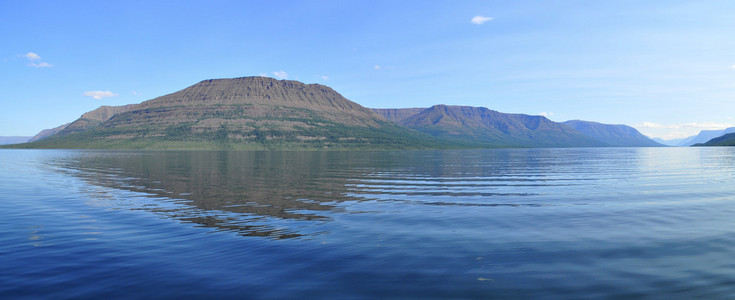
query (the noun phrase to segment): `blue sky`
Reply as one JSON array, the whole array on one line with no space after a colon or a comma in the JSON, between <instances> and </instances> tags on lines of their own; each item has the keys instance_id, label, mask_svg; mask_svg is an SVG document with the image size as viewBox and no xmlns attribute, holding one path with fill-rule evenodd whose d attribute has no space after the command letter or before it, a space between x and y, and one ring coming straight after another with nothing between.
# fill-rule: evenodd
<instances>
[{"instance_id":1,"label":"blue sky","mask_svg":"<svg viewBox=\"0 0 735 300\"><path fill-rule=\"evenodd\" d=\"M672 138L696 134L700 130L735 126L735 1L280 1L0 1L0 136L28 135L69 122L98 106L137 103L185 88L204 79L263 75L331 86L347 98L369 108L426 107L436 104L483 106L506 113L543 114L556 121L575 119L630 125L650 136Z\"/></svg>"}]
</instances>

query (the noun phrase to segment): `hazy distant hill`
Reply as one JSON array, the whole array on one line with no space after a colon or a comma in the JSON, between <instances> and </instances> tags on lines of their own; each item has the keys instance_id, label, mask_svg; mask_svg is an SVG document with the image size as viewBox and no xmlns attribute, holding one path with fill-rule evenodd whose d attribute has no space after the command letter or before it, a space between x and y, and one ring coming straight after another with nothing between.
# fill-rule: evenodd
<instances>
[{"instance_id":1,"label":"hazy distant hill","mask_svg":"<svg viewBox=\"0 0 735 300\"><path fill-rule=\"evenodd\" d=\"M23 143L27 142L31 137L25 136L0 136L0 145L14 144Z\"/></svg>"},{"instance_id":2,"label":"hazy distant hill","mask_svg":"<svg viewBox=\"0 0 735 300\"><path fill-rule=\"evenodd\" d=\"M723 130L702 130L698 135L691 137L687 138L678 144L677 146L691 146L697 144L705 143L715 138L731 133L735 132L735 127L731 127Z\"/></svg>"},{"instance_id":3,"label":"hazy distant hill","mask_svg":"<svg viewBox=\"0 0 735 300\"><path fill-rule=\"evenodd\" d=\"M679 139L675 139L665 140L661 138L653 138L651 139L663 145L670 146L677 146L687 138Z\"/></svg>"},{"instance_id":4,"label":"hazy distant hill","mask_svg":"<svg viewBox=\"0 0 735 300\"><path fill-rule=\"evenodd\" d=\"M441 143L435 138L388 122L371 110L348 100L330 88L322 85L260 77L243 77L245 78L205 80L183 90L138 104L116 107L104 106L85 114L53 136L24 146L46 148L185 148L189 149L288 148L408 148L435 147Z\"/></svg>"},{"instance_id":5,"label":"hazy distant hill","mask_svg":"<svg viewBox=\"0 0 735 300\"><path fill-rule=\"evenodd\" d=\"M613 146L624 147L653 147L664 146L661 144L656 142L642 134L634 128L626 125L613 125L587 121L575 120L571 120L562 123L575 129L583 134Z\"/></svg>"},{"instance_id":6,"label":"hazy distant hill","mask_svg":"<svg viewBox=\"0 0 735 300\"><path fill-rule=\"evenodd\" d=\"M398 124L445 139L457 141L480 143L488 146L499 147L568 147L591 146L606 146L606 144L586 136L567 126L552 121L542 116L533 116L521 114L505 114L482 107L435 105L407 118L401 120Z\"/></svg>"}]
</instances>

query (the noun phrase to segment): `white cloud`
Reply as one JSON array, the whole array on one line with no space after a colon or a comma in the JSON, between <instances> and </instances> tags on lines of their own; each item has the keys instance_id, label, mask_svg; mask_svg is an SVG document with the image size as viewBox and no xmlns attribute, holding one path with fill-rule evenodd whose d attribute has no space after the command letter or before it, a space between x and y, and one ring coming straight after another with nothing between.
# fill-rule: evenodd
<instances>
[{"instance_id":1,"label":"white cloud","mask_svg":"<svg viewBox=\"0 0 735 300\"><path fill-rule=\"evenodd\" d=\"M542 112L538 114L545 117L549 117L554 115L554 113L552 112Z\"/></svg>"},{"instance_id":2,"label":"white cloud","mask_svg":"<svg viewBox=\"0 0 735 300\"><path fill-rule=\"evenodd\" d=\"M480 15L476 16L471 19L471 23L475 24L480 25L486 22L493 20L493 18L489 17L481 16L483 15Z\"/></svg>"},{"instance_id":3,"label":"white cloud","mask_svg":"<svg viewBox=\"0 0 735 300\"><path fill-rule=\"evenodd\" d=\"M109 91L87 91L82 94L85 96L91 97L95 99L100 99L118 96L119 95L115 94L108 90Z\"/></svg>"},{"instance_id":4,"label":"white cloud","mask_svg":"<svg viewBox=\"0 0 735 300\"><path fill-rule=\"evenodd\" d=\"M657 129L667 128L667 126L665 125L660 124L651 122L644 122L641 124L636 124L636 127L649 128L659 128Z\"/></svg>"},{"instance_id":5,"label":"white cloud","mask_svg":"<svg viewBox=\"0 0 735 300\"><path fill-rule=\"evenodd\" d=\"M375 64L374 69L377 70L381 69L381 66L377 65L376 66Z\"/></svg>"},{"instance_id":6,"label":"white cloud","mask_svg":"<svg viewBox=\"0 0 735 300\"><path fill-rule=\"evenodd\" d=\"M31 61L41 60L41 57L37 54L33 52L29 52L24 55L25 58Z\"/></svg>"},{"instance_id":7,"label":"white cloud","mask_svg":"<svg viewBox=\"0 0 735 300\"><path fill-rule=\"evenodd\" d=\"M731 68L735 69L735 65L732 65Z\"/></svg>"},{"instance_id":8,"label":"white cloud","mask_svg":"<svg viewBox=\"0 0 735 300\"><path fill-rule=\"evenodd\" d=\"M284 71L276 71L272 73L274 74L273 75L280 79L288 79L288 74Z\"/></svg>"},{"instance_id":9,"label":"white cloud","mask_svg":"<svg viewBox=\"0 0 735 300\"><path fill-rule=\"evenodd\" d=\"M28 66L39 68L51 67L54 65L41 61L41 57L37 54L33 52L29 52L23 55L29 62Z\"/></svg>"},{"instance_id":10,"label":"white cloud","mask_svg":"<svg viewBox=\"0 0 735 300\"><path fill-rule=\"evenodd\" d=\"M703 122L693 122L667 125L650 122L644 122L641 124L636 124L636 127L646 128L663 129L679 129L692 128L704 130L717 130L735 126L733 124L727 123Z\"/></svg>"},{"instance_id":11,"label":"white cloud","mask_svg":"<svg viewBox=\"0 0 735 300\"><path fill-rule=\"evenodd\" d=\"M666 134L665 134L659 137L662 138L664 140L669 140L686 138L692 136L692 134L687 132L674 132Z\"/></svg>"},{"instance_id":12,"label":"white cloud","mask_svg":"<svg viewBox=\"0 0 735 300\"><path fill-rule=\"evenodd\" d=\"M54 66L50 64L45 62L42 62L38 63L29 63L28 65L32 67L41 68L46 67L50 67Z\"/></svg>"},{"instance_id":13,"label":"white cloud","mask_svg":"<svg viewBox=\"0 0 735 300\"><path fill-rule=\"evenodd\" d=\"M321 78L321 79L325 80L329 80L329 77L325 75L320 76Z\"/></svg>"}]
</instances>

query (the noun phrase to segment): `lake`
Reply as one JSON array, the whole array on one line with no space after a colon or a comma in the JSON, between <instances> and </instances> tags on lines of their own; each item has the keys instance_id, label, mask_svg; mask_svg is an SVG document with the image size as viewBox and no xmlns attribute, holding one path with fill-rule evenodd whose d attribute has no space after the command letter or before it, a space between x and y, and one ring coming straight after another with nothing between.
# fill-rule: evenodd
<instances>
[{"instance_id":1,"label":"lake","mask_svg":"<svg viewBox=\"0 0 735 300\"><path fill-rule=\"evenodd\" d=\"M735 148L578 148L570 149L506 149L429 151L341 152L0 150L0 299L127 298L349 299L512 298L576 299L615 298L735 299Z\"/></svg>"}]
</instances>

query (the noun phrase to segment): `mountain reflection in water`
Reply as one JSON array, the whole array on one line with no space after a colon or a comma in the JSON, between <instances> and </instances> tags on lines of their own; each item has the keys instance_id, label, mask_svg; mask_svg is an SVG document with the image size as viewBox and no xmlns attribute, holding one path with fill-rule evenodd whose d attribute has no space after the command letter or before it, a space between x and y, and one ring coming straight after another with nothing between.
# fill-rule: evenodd
<instances>
[{"instance_id":1,"label":"mountain reflection in water","mask_svg":"<svg viewBox=\"0 0 735 300\"><path fill-rule=\"evenodd\" d=\"M486 202L496 196L536 196L533 187L563 185L563 180L548 178L543 174L519 174L519 170L538 169L544 166L528 166L536 163L530 156L515 160L506 157L514 152L440 151L393 152L338 152L240 151L86 151L79 155L61 157L46 163L62 172L81 178L91 185L144 194L148 200L143 203L130 203L129 197L109 199L114 196L95 195L96 200L109 201L105 205L150 211L174 219L238 233L243 235L276 238L293 238L319 233L299 225L300 221L327 222L334 213L346 213L342 202L368 200L398 201L422 205L503 206L531 205L536 206L541 204L512 201ZM484 202L467 201L469 197L482 197ZM503 162L498 165L487 162ZM285 223L276 220L290 221Z\"/></svg>"},{"instance_id":2,"label":"mountain reflection in water","mask_svg":"<svg viewBox=\"0 0 735 300\"><path fill-rule=\"evenodd\" d=\"M278 218L282 219L321 221L329 218L327 212L339 209L333 203L360 199L346 194L347 174L335 173L330 164L340 164L338 170L350 170L350 160L342 157L335 161L334 156L343 156L347 153L302 152L182 151L144 151L121 154L100 152L52 162L64 172L80 177L92 185L143 193L158 200L135 208L154 212L183 221L224 230L236 231L243 235L279 238L289 238L302 236L292 230L276 228L258 220Z\"/></svg>"}]
</instances>

